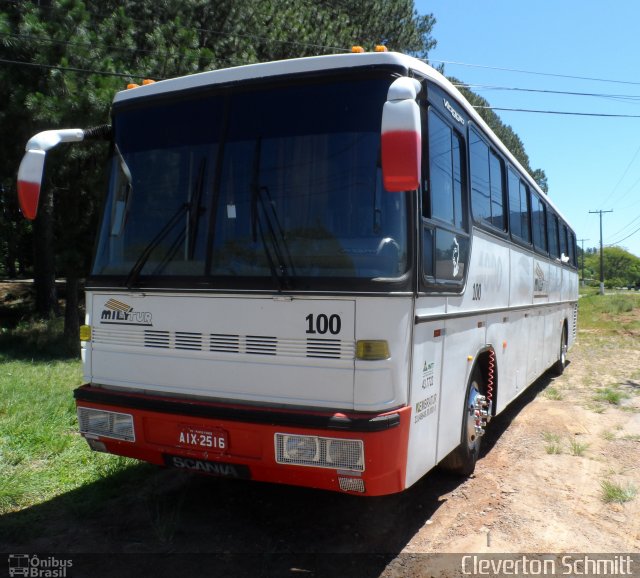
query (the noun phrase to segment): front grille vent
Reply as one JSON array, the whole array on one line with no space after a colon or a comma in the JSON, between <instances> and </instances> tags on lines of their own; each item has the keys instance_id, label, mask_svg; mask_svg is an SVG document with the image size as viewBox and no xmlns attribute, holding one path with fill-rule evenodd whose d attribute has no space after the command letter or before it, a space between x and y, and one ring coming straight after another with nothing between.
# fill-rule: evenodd
<instances>
[{"instance_id":1,"label":"front grille vent","mask_svg":"<svg viewBox=\"0 0 640 578\"><path fill-rule=\"evenodd\" d=\"M272 355L276 355L277 342L277 338L264 336L246 336L246 352L252 354Z\"/></svg>"},{"instance_id":2,"label":"front grille vent","mask_svg":"<svg viewBox=\"0 0 640 578\"><path fill-rule=\"evenodd\" d=\"M177 350L188 352L199 352L228 355L243 354L318 359L353 360L355 356L355 342L336 339L310 338L297 339L271 336L227 334L217 333L205 333L146 329L142 332L138 329L114 329L96 328L93 333L92 342L97 345L103 345L111 347L140 347Z\"/></svg>"},{"instance_id":3,"label":"front grille vent","mask_svg":"<svg viewBox=\"0 0 640 578\"><path fill-rule=\"evenodd\" d=\"M211 334L210 339L209 350L213 352L218 352L239 353L240 349L240 338L238 335L224 334Z\"/></svg>"},{"instance_id":4,"label":"front grille vent","mask_svg":"<svg viewBox=\"0 0 640 578\"><path fill-rule=\"evenodd\" d=\"M202 336L200 333L184 332L175 332L175 348L185 350L202 350Z\"/></svg>"},{"instance_id":5,"label":"front grille vent","mask_svg":"<svg viewBox=\"0 0 640 578\"><path fill-rule=\"evenodd\" d=\"M162 348L170 348L170 331L146 330L144 331L145 338L145 347Z\"/></svg>"},{"instance_id":6,"label":"front grille vent","mask_svg":"<svg viewBox=\"0 0 640 578\"><path fill-rule=\"evenodd\" d=\"M336 339L317 339L311 338L307 340L306 356L310 358L334 358L339 359L341 356L341 341Z\"/></svg>"}]
</instances>

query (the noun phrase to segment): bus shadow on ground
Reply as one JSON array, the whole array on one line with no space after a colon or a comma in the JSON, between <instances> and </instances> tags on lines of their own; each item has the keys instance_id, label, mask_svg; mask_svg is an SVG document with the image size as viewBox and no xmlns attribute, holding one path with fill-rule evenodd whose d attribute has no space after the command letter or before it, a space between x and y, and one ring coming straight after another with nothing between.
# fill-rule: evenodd
<instances>
[{"instance_id":1,"label":"bus shadow on ground","mask_svg":"<svg viewBox=\"0 0 640 578\"><path fill-rule=\"evenodd\" d=\"M44 503L0 518L0 552L14 553L37 552L57 552L70 558L79 557L76 568L85 567L90 576L133 576L153 571L156 577L182 575L249 576L329 575L378 576L435 513L464 479L435 469L406 491L398 495L368 498L287 486L215 478L139 464ZM483 441L482 457L490 452L520 411L552 382L546 374L531 386L501 414L493 419ZM213 573L202 572L208 566Z\"/></svg>"}]
</instances>

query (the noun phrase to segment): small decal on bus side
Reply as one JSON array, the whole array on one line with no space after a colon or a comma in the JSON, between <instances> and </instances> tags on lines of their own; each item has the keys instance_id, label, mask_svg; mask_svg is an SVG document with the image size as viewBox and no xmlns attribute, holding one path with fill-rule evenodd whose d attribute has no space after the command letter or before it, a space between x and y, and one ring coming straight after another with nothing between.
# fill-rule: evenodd
<instances>
[{"instance_id":1,"label":"small decal on bus side","mask_svg":"<svg viewBox=\"0 0 640 578\"><path fill-rule=\"evenodd\" d=\"M465 126L465 122L463 118L452 106L446 98L443 101L445 108L449 111L451 115L454 119L455 120Z\"/></svg>"},{"instance_id":2,"label":"small decal on bus side","mask_svg":"<svg viewBox=\"0 0 640 578\"><path fill-rule=\"evenodd\" d=\"M482 292L482 287L481 283L474 283L473 286L473 295L472 300L481 300Z\"/></svg>"},{"instance_id":3,"label":"small decal on bus side","mask_svg":"<svg viewBox=\"0 0 640 578\"><path fill-rule=\"evenodd\" d=\"M415 410L416 416L415 414L414 423L418 423L429 416L435 413L437 408L438 395L439 394L435 393L430 396L416 403Z\"/></svg>"},{"instance_id":4,"label":"small decal on bus side","mask_svg":"<svg viewBox=\"0 0 640 578\"><path fill-rule=\"evenodd\" d=\"M422 375L422 389L426 389L434 385L434 374L435 362L427 363L425 360Z\"/></svg>"}]
</instances>

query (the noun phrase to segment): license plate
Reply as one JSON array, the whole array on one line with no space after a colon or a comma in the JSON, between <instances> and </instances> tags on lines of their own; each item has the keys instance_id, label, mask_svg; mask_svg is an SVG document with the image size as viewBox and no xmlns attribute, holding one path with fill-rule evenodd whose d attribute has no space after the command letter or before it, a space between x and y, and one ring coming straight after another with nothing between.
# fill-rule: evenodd
<instances>
[{"instance_id":1,"label":"license plate","mask_svg":"<svg viewBox=\"0 0 640 578\"><path fill-rule=\"evenodd\" d=\"M179 446L204 450L224 452L228 449L228 433L224 430L220 428L205 428L190 426L180 426L177 435L177 441Z\"/></svg>"}]
</instances>

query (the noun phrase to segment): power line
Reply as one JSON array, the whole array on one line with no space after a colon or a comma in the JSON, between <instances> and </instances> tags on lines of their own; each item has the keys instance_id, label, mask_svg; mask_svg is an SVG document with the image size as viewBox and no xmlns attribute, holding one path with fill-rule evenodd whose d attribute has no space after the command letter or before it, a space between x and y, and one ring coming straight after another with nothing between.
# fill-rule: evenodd
<instances>
[{"instance_id":1,"label":"power line","mask_svg":"<svg viewBox=\"0 0 640 578\"><path fill-rule=\"evenodd\" d=\"M609 244L609 246L617 245L633 236L639 232L640 232L640 227L628 235L623 238L619 240Z\"/></svg>"},{"instance_id":2,"label":"power line","mask_svg":"<svg viewBox=\"0 0 640 578\"><path fill-rule=\"evenodd\" d=\"M638 146L631 160L624 171L622 175L608 196L603 202L601 206L607 203L609 199L613 196L615 192L618 188L630 169L636 158L640 152L640 146ZM636 186L637 182L635 182L632 188ZM627 192L623 197L626 196Z\"/></svg>"},{"instance_id":3,"label":"power line","mask_svg":"<svg viewBox=\"0 0 640 578\"><path fill-rule=\"evenodd\" d=\"M432 62L438 62L443 64L447 64L486 69L534 75L590 81L630 85L640 85L640 81L630 81L592 77L554 73L527 70L476 64L452 61L433 59L428 60Z\"/></svg>"},{"instance_id":4,"label":"power line","mask_svg":"<svg viewBox=\"0 0 640 578\"><path fill-rule=\"evenodd\" d=\"M499 111L516 112L536 113L541 114L563 115L576 116L597 117L610 118L640 118L640 115L620 114L598 113L579 112L569 111L564 111L544 110L534 109L512 108L474 105L474 108L479 109L495 110Z\"/></svg>"},{"instance_id":5,"label":"power line","mask_svg":"<svg viewBox=\"0 0 640 578\"><path fill-rule=\"evenodd\" d=\"M103 71L92 69L88 69L72 67L63 67L63 66L29 62L4 59L0 58L0 63L14 65L57 70L65 72L71 72L87 74L93 74L126 78L139 78L141 79L148 78L148 75L140 75L133 73L123 73L107 71Z\"/></svg>"},{"instance_id":6,"label":"power line","mask_svg":"<svg viewBox=\"0 0 640 578\"><path fill-rule=\"evenodd\" d=\"M552 94L574 96L583 96L605 98L617 99L640 100L640 95L632 95L582 92L565 91L545 89L540 89L516 87L510 87L494 85L466 84L467 83L452 83L457 87L461 87L476 90L481 90L485 89L490 90L498 90L520 92L526 92Z\"/></svg>"}]
</instances>

